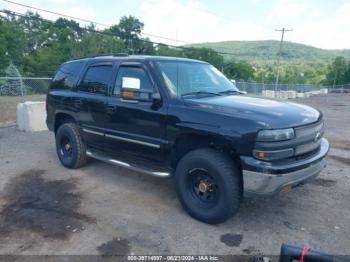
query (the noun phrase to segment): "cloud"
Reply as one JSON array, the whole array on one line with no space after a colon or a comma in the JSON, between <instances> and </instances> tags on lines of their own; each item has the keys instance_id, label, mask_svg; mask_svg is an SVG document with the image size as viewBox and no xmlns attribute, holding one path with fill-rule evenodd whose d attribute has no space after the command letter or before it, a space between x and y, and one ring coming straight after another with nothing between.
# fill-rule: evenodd
<instances>
[{"instance_id":1,"label":"cloud","mask_svg":"<svg viewBox=\"0 0 350 262\"><path fill-rule=\"evenodd\" d=\"M93 20L96 18L96 14L94 9L90 7L72 6L73 7L65 8L57 8L53 9L53 11L59 13L74 17L82 18L86 20Z\"/></svg>"},{"instance_id":2,"label":"cloud","mask_svg":"<svg viewBox=\"0 0 350 262\"><path fill-rule=\"evenodd\" d=\"M308 5L302 2L286 2L283 0L269 10L264 18L254 19L243 18L237 19L235 17L226 19L217 14L211 13L204 9L202 2L194 0L185 1L175 0L144 0L140 8L145 24L144 32L169 38L175 39L177 34L178 39L193 43L200 42L210 42L236 40L259 40L274 39L279 40L280 36L274 29L283 27L290 28L294 28L293 32L288 33L285 37L286 40L310 45L327 49L335 49L350 48L350 3L345 3L333 11L325 13L314 6ZM165 40L151 36L151 40L164 42L170 44L176 44L176 41ZM178 44L184 44L179 41Z\"/></svg>"},{"instance_id":3,"label":"cloud","mask_svg":"<svg viewBox=\"0 0 350 262\"><path fill-rule=\"evenodd\" d=\"M80 3L75 3L75 1L67 0L47 0L45 3L41 0L27 0L24 4L35 7L48 10L59 13L67 15L74 17L83 18L87 20L93 20L97 17L94 9L86 5L85 6ZM2 8L14 11L15 12L24 13L28 11L29 8L16 5L10 3L0 2L0 9ZM57 20L60 16L46 12L33 9L32 11L40 14L43 18L51 20ZM85 25L86 23L78 21L81 25ZM64 5L66 7L60 7Z\"/></svg>"},{"instance_id":4,"label":"cloud","mask_svg":"<svg viewBox=\"0 0 350 262\"><path fill-rule=\"evenodd\" d=\"M143 14L143 20L145 24L144 32L146 32L175 39L177 35L179 40L184 40L190 42L204 42L230 40L251 40L262 39L264 36L264 28L256 23L251 21L229 21L222 18L205 10L199 1L193 0L185 2L181 2L177 0L145 0L141 6L141 11ZM168 44L176 44L176 41L167 41ZM161 40L153 37L152 40ZM178 42L178 44L183 44L183 42Z\"/></svg>"},{"instance_id":5,"label":"cloud","mask_svg":"<svg viewBox=\"0 0 350 262\"><path fill-rule=\"evenodd\" d=\"M302 16L306 13L307 9L307 5L304 3L288 3L283 2L279 3L273 8L268 16L271 19L278 18L293 19L298 18Z\"/></svg>"},{"instance_id":6,"label":"cloud","mask_svg":"<svg viewBox=\"0 0 350 262\"><path fill-rule=\"evenodd\" d=\"M302 24L298 26L294 27L294 31L290 35L290 39L293 41L299 42L323 48L328 49L339 49L350 48L350 3L346 3L341 6L330 16L326 18L313 19L312 21Z\"/></svg>"},{"instance_id":7,"label":"cloud","mask_svg":"<svg viewBox=\"0 0 350 262\"><path fill-rule=\"evenodd\" d=\"M262 0L249 0L253 3L258 3L264 1L265 10L252 10L247 13L242 13L225 18L219 13L213 13L205 9L204 1L194 0L142 0L138 10L134 10L145 24L144 32L169 38L183 40L193 43L200 42L210 42L236 40L257 40L274 39L279 40L280 34L274 30L278 28L294 28L293 32L287 33L284 39L328 49L350 48L350 3L344 0L343 4L334 4L332 10L325 10L324 5L298 0L279 0L275 2ZM108 24L117 23L114 18L96 10L102 10L93 8L91 2L80 0L25 0L25 4L43 8L77 17L104 22ZM0 1L0 7L22 13L28 9ZM154 37L149 37L155 41L170 44L184 44L183 42ZM47 19L56 20L58 16L42 12L38 13ZM78 22L83 26L87 23Z\"/></svg>"},{"instance_id":8,"label":"cloud","mask_svg":"<svg viewBox=\"0 0 350 262\"><path fill-rule=\"evenodd\" d=\"M69 0L45 0L51 3L60 4L64 4L70 2L71 3L75 1Z\"/></svg>"}]
</instances>

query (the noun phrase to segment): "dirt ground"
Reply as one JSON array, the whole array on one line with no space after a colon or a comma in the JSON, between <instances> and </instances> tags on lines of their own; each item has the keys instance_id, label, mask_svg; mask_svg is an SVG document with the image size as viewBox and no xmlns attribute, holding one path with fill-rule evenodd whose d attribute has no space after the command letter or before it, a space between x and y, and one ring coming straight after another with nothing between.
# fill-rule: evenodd
<instances>
[{"instance_id":1,"label":"dirt ground","mask_svg":"<svg viewBox=\"0 0 350 262\"><path fill-rule=\"evenodd\" d=\"M305 245L337 255L350 255L350 94L344 95L333 94L295 101L319 108L324 114L326 126L326 137L330 140L332 148L328 158L328 166L315 181L271 199L252 200L245 199L238 214L227 222L216 226L207 225L193 219L185 213L176 197L172 179L163 180L117 168L108 164L92 160L87 166L78 170L69 170L62 167L56 156L53 136L50 132L30 133L19 132L14 128L0 128L0 254L88 255L99 254L105 255L146 254L160 255L210 254L221 255L230 254L253 255L258 254L269 255L278 254L282 243Z\"/></svg>"}]
</instances>

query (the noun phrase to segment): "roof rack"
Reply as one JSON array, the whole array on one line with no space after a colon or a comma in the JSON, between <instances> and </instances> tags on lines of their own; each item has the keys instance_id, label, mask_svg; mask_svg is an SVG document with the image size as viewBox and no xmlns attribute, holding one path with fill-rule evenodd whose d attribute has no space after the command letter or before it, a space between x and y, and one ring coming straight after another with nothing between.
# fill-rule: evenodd
<instances>
[{"instance_id":1,"label":"roof rack","mask_svg":"<svg viewBox=\"0 0 350 262\"><path fill-rule=\"evenodd\" d=\"M126 57L130 55L127 53L115 53L113 54L102 54L94 55L79 57L70 59L69 61L73 61L83 59L93 58L107 56L124 57Z\"/></svg>"},{"instance_id":2,"label":"roof rack","mask_svg":"<svg viewBox=\"0 0 350 262\"><path fill-rule=\"evenodd\" d=\"M113 54L113 56L116 56L125 57L130 55L127 53L115 53L117 54Z\"/></svg>"}]
</instances>

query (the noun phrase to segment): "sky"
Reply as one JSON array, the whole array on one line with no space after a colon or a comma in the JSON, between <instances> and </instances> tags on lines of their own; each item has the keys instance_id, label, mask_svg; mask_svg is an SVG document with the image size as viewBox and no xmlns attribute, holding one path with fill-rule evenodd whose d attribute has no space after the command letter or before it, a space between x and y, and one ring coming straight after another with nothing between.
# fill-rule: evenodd
<instances>
[{"instance_id":1,"label":"sky","mask_svg":"<svg viewBox=\"0 0 350 262\"><path fill-rule=\"evenodd\" d=\"M213 42L235 40L279 40L282 34L275 29L285 28L294 30L285 34L285 40L314 46L326 49L350 49L350 0L246 0L242 1L232 0L131 0L124 1L117 0L12 0L20 3L70 15L110 25L117 23L122 16L133 15L140 19L145 25L143 32L154 41L177 45L188 43ZM7 9L23 13L26 9L0 0L0 9ZM58 19L55 15L39 12L44 17L48 19Z\"/></svg>"}]
</instances>

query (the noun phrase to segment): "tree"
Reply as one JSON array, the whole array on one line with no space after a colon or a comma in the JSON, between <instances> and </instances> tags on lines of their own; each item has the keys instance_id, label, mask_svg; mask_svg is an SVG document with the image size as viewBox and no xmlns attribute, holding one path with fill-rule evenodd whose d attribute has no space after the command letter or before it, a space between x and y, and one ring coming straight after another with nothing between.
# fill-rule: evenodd
<instances>
[{"instance_id":1,"label":"tree","mask_svg":"<svg viewBox=\"0 0 350 262\"><path fill-rule=\"evenodd\" d=\"M350 59L348 62L347 69L344 75L344 79L346 83L350 83Z\"/></svg>"},{"instance_id":2,"label":"tree","mask_svg":"<svg viewBox=\"0 0 350 262\"><path fill-rule=\"evenodd\" d=\"M103 54L113 54L118 53L125 52L125 49L123 41L115 38L113 36L103 35L95 33L85 33L82 38L80 42L76 42L72 51L72 57L80 57L92 55Z\"/></svg>"},{"instance_id":3,"label":"tree","mask_svg":"<svg viewBox=\"0 0 350 262\"><path fill-rule=\"evenodd\" d=\"M7 49L6 29L4 25L4 21L1 20L1 17L0 19L0 71L4 70L9 63L10 62L10 58Z\"/></svg>"},{"instance_id":4,"label":"tree","mask_svg":"<svg viewBox=\"0 0 350 262\"><path fill-rule=\"evenodd\" d=\"M205 61L213 65L219 69L220 69L223 64L223 57L217 53L217 52L212 49L208 48L198 48L190 47L188 48L184 48L183 51L183 56L189 58L201 60Z\"/></svg>"},{"instance_id":5,"label":"tree","mask_svg":"<svg viewBox=\"0 0 350 262\"><path fill-rule=\"evenodd\" d=\"M328 65L327 70L326 78L325 82L328 84L334 84L336 85L341 84L345 84L347 81L347 74L348 66L345 58L341 56L338 56L333 60L331 64Z\"/></svg>"},{"instance_id":6,"label":"tree","mask_svg":"<svg viewBox=\"0 0 350 262\"><path fill-rule=\"evenodd\" d=\"M157 55L164 56L179 57L183 56L183 51L180 49L170 47L166 45L158 45L155 50L155 52Z\"/></svg>"},{"instance_id":7,"label":"tree","mask_svg":"<svg viewBox=\"0 0 350 262\"><path fill-rule=\"evenodd\" d=\"M254 78L254 69L251 65L246 62L242 62L235 62L229 63L223 66L223 70L226 75L230 78L237 80L246 80L244 81L250 80Z\"/></svg>"},{"instance_id":8,"label":"tree","mask_svg":"<svg viewBox=\"0 0 350 262\"><path fill-rule=\"evenodd\" d=\"M7 19L0 16L0 52L1 50L0 59L0 70L2 70L8 66L11 61L18 66L23 65L23 55L26 50L26 40L25 35L21 26L19 22L11 18Z\"/></svg>"},{"instance_id":9,"label":"tree","mask_svg":"<svg viewBox=\"0 0 350 262\"><path fill-rule=\"evenodd\" d=\"M153 46L148 43L146 38L143 42L140 36L142 31L144 27L144 23L137 18L132 16L123 16L117 25L114 25L105 31L106 32L113 34L118 38L124 42L125 47L129 52L134 53L143 53L145 52L150 53L154 52Z\"/></svg>"}]
</instances>

